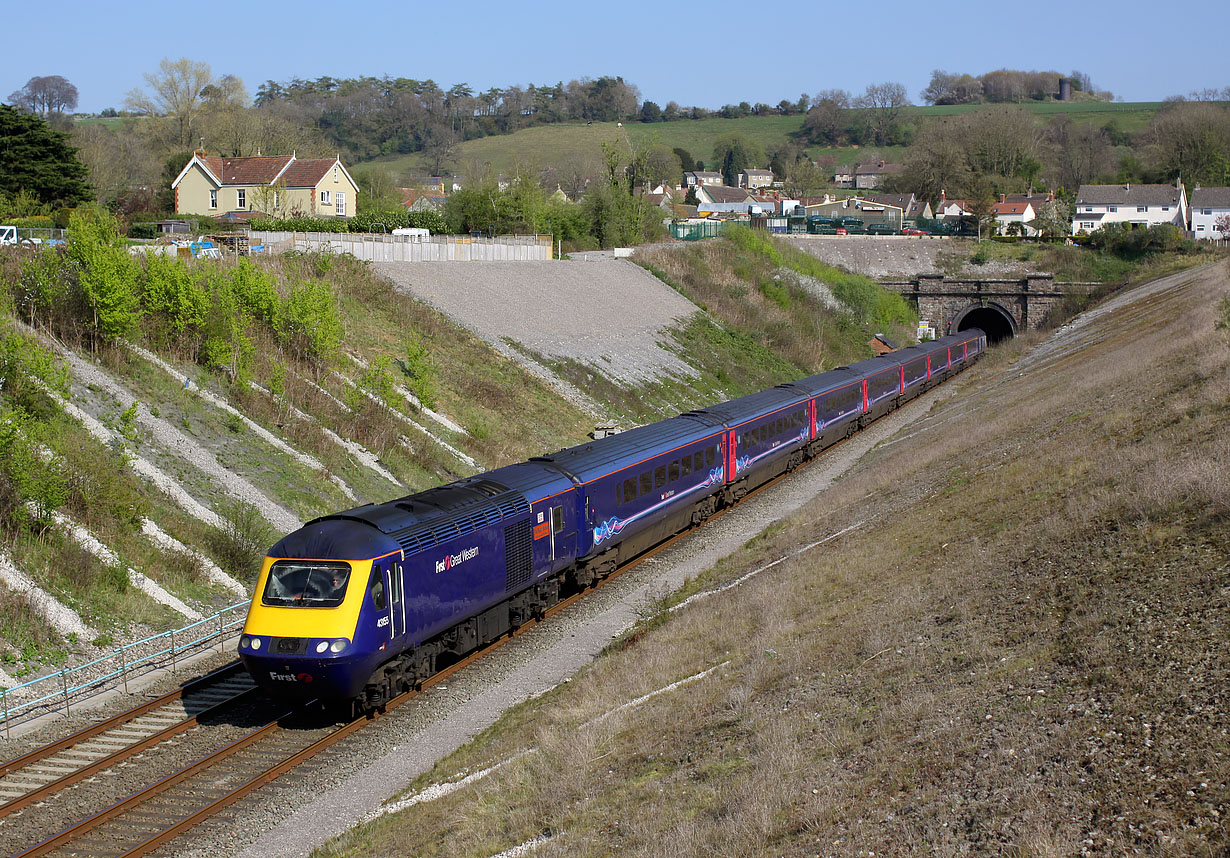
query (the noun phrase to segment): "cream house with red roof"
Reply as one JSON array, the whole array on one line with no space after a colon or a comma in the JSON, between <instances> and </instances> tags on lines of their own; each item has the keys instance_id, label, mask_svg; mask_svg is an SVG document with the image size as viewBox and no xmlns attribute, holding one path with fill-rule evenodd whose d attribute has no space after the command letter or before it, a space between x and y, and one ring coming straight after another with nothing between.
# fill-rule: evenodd
<instances>
[{"instance_id":1,"label":"cream house with red roof","mask_svg":"<svg viewBox=\"0 0 1230 858\"><path fill-rule=\"evenodd\" d=\"M339 159L297 159L295 155L223 158L197 151L172 184L175 201L175 212L196 214L255 213L281 217L300 215L332 217L353 217L356 212L358 187Z\"/></svg>"}]
</instances>

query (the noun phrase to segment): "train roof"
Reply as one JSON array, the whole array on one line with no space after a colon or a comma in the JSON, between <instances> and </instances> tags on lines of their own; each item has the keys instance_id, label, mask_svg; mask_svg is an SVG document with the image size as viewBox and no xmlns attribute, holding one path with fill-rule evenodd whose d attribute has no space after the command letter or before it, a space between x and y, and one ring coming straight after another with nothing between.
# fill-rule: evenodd
<instances>
[{"instance_id":1,"label":"train roof","mask_svg":"<svg viewBox=\"0 0 1230 858\"><path fill-rule=\"evenodd\" d=\"M452 538L475 531L528 512L529 504L522 493L492 479L490 473L438 487L380 504L370 504L324 517L313 522L345 520L368 524L394 540L408 553L415 553Z\"/></svg>"},{"instance_id":2,"label":"train roof","mask_svg":"<svg viewBox=\"0 0 1230 858\"><path fill-rule=\"evenodd\" d=\"M787 384L687 413L694 415L701 415L722 423L732 428L749 420L755 419L801 402L806 397L803 392Z\"/></svg>"},{"instance_id":3,"label":"train roof","mask_svg":"<svg viewBox=\"0 0 1230 858\"><path fill-rule=\"evenodd\" d=\"M634 465L648 458L722 432L722 423L694 411L666 420L632 429L584 444L564 449L552 454L533 458L530 462L549 463L571 475L578 484L583 484Z\"/></svg>"},{"instance_id":4,"label":"train roof","mask_svg":"<svg viewBox=\"0 0 1230 858\"><path fill-rule=\"evenodd\" d=\"M783 386L799 391L803 395L809 397L815 396L837 388L861 381L862 376L847 367L841 367L820 373L800 379Z\"/></svg>"}]
</instances>

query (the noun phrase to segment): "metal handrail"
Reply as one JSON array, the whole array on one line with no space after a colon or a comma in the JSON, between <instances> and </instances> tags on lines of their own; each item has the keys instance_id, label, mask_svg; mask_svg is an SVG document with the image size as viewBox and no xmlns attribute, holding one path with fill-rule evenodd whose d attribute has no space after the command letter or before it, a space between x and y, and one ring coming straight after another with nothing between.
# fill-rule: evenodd
<instances>
[{"instance_id":1,"label":"metal handrail","mask_svg":"<svg viewBox=\"0 0 1230 858\"><path fill-rule=\"evenodd\" d=\"M180 654L217 641L220 648L226 635L242 626L244 615L234 616L240 609L249 606L247 601L228 606L209 616L183 627L160 633L119 647L116 651L77 666L60 670L7 689L0 688L0 699L6 735L10 735L11 721L15 716L41 705L63 700L67 716L73 695L86 690L94 690L119 678L127 693L127 681L133 671L146 666L158 659L169 658L174 674ZM118 661L119 668L75 685L70 685L71 677L108 661ZM50 682L56 683L52 692L13 703L13 695ZM166 647L158 647L158 641L168 640ZM201 634L192 634L206 626L208 630ZM153 644L153 651L145 651Z\"/></svg>"}]
</instances>

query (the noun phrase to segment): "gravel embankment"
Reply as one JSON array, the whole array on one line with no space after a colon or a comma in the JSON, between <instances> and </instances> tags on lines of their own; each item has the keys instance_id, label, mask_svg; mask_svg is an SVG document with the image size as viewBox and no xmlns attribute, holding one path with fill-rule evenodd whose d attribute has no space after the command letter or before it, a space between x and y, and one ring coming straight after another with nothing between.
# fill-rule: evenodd
<instances>
[{"instance_id":1,"label":"gravel embankment","mask_svg":"<svg viewBox=\"0 0 1230 858\"><path fill-rule=\"evenodd\" d=\"M509 356L571 396L573 400L589 398L550 373L526 355L508 345L507 339L548 358L572 359L597 368L615 381L633 385L664 376L695 375L694 370L659 345L663 331L698 311L694 305L647 272L629 261L600 259L592 261L494 262L484 263L373 263L373 269L391 280L397 288L431 304Z\"/></svg>"}]
</instances>

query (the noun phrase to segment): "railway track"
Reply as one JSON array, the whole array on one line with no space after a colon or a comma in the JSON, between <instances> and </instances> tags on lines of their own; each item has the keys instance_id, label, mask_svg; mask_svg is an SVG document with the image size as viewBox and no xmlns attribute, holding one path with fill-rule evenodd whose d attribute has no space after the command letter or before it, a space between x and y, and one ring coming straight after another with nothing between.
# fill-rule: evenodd
<instances>
[{"instance_id":1,"label":"railway track","mask_svg":"<svg viewBox=\"0 0 1230 858\"><path fill-rule=\"evenodd\" d=\"M311 710L319 722L320 710L309 707L281 712L227 744L14 855L18 858L41 856L142 856L162 849L189 830L372 723L376 715L363 715L342 723L312 724ZM172 723L161 698L4 766L0 791L11 777L48 778L69 765L64 759L85 761L83 765L0 805L0 827L4 816L54 791L119 763L173 734L188 729L187 721ZM390 700L382 712L395 710L511 640L518 637L692 533L695 526L668 539L631 560L585 590L573 594L547 610L542 619L532 619L505 636L455 662L421 684L422 690L410 691ZM750 492L744 499L756 496L791 475L788 471ZM91 760L90 755L127 740L127 755L123 750ZM718 519L733 506L717 511L709 520ZM238 662L210 676L238 669ZM250 679L243 694L255 694ZM234 683L248 679L239 669L242 680L232 676L228 681Z\"/></svg>"}]
</instances>

